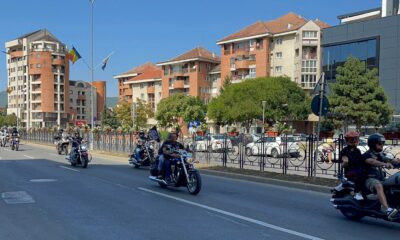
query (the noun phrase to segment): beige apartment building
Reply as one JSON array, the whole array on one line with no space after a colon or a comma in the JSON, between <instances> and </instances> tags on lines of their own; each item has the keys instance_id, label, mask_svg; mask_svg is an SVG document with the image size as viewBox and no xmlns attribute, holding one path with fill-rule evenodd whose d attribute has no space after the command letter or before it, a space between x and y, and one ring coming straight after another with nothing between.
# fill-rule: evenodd
<instances>
[{"instance_id":1,"label":"beige apartment building","mask_svg":"<svg viewBox=\"0 0 400 240\"><path fill-rule=\"evenodd\" d=\"M279 18L266 22L260 21L224 38L216 43L221 46L221 80L231 76L233 83L242 81L249 78L269 76L287 76L300 85L304 89L308 91L314 89L321 72L321 51L320 42L322 29L329 26L320 20L308 20L301 16L294 13L289 13Z\"/></svg>"},{"instance_id":2,"label":"beige apartment building","mask_svg":"<svg viewBox=\"0 0 400 240\"><path fill-rule=\"evenodd\" d=\"M66 58L67 50L66 46L46 29L42 29L22 36L5 43L7 65L8 93L8 103L7 114L15 113L21 121L21 125L28 128L35 127L50 127L58 125L63 126L67 124L69 116L69 63Z\"/></svg>"},{"instance_id":3,"label":"beige apartment building","mask_svg":"<svg viewBox=\"0 0 400 240\"><path fill-rule=\"evenodd\" d=\"M94 114L94 123L99 125L101 118L101 114L104 109L105 105L106 97L106 81L94 81L93 85L87 82L83 81L75 81L69 80L69 95L70 111L71 117L69 122L74 125L80 126L84 125L91 124L92 112L92 99L91 95L93 92L93 105L95 108L93 112Z\"/></svg>"},{"instance_id":4,"label":"beige apartment building","mask_svg":"<svg viewBox=\"0 0 400 240\"><path fill-rule=\"evenodd\" d=\"M161 68L152 63L146 63L142 65L137 67L136 67L125 73L113 77L119 81L119 97L120 101L123 100L130 102L137 102L137 98L145 101L151 105L154 111L156 111L157 104L159 103L162 98L162 72Z\"/></svg>"}]
</instances>

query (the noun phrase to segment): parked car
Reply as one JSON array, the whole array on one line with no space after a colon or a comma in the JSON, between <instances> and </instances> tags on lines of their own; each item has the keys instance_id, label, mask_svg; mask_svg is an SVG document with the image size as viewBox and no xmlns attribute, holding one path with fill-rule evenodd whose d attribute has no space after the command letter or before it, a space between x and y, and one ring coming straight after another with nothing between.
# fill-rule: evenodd
<instances>
[{"instance_id":1,"label":"parked car","mask_svg":"<svg viewBox=\"0 0 400 240\"><path fill-rule=\"evenodd\" d=\"M194 146L195 151L221 151L224 149L225 145L225 136L223 135L209 135L207 136L196 136L195 138L195 142ZM232 149L232 143L228 136L226 142L226 146L230 152Z\"/></svg>"},{"instance_id":2,"label":"parked car","mask_svg":"<svg viewBox=\"0 0 400 240\"><path fill-rule=\"evenodd\" d=\"M308 137L308 135L301 133L299 134L294 134L292 135L295 141L302 142L303 142L307 141Z\"/></svg>"},{"instance_id":3,"label":"parked car","mask_svg":"<svg viewBox=\"0 0 400 240\"><path fill-rule=\"evenodd\" d=\"M283 155L284 151L285 144L283 141L282 137L263 137L252 143L247 144L245 150L247 155L261 155L263 154L269 156L276 158ZM293 137L288 137L287 142L287 153L292 157L296 157L300 155L300 148L298 144Z\"/></svg>"}]
</instances>

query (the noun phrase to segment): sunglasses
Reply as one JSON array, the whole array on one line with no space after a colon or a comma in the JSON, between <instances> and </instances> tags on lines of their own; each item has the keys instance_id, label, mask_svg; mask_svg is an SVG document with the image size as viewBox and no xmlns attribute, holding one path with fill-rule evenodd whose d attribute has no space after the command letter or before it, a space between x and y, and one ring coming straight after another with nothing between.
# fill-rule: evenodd
<instances>
[{"instance_id":1,"label":"sunglasses","mask_svg":"<svg viewBox=\"0 0 400 240\"><path fill-rule=\"evenodd\" d=\"M385 143L386 142L378 142L377 145L383 146Z\"/></svg>"}]
</instances>

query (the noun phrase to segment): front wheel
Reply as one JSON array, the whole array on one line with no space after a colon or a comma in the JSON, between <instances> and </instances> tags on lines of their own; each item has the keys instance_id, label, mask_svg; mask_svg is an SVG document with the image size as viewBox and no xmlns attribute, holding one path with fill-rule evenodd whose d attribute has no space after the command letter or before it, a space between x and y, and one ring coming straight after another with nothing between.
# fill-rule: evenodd
<instances>
[{"instance_id":1,"label":"front wheel","mask_svg":"<svg viewBox=\"0 0 400 240\"><path fill-rule=\"evenodd\" d=\"M87 156L82 156L81 159L82 166L83 168L87 168L88 164L88 160Z\"/></svg>"},{"instance_id":2,"label":"front wheel","mask_svg":"<svg viewBox=\"0 0 400 240\"><path fill-rule=\"evenodd\" d=\"M66 146L64 146L63 149L65 155L68 155L68 147Z\"/></svg>"},{"instance_id":3,"label":"front wheel","mask_svg":"<svg viewBox=\"0 0 400 240\"><path fill-rule=\"evenodd\" d=\"M18 151L19 149L19 143L17 143L15 147L15 150Z\"/></svg>"},{"instance_id":4,"label":"front wheel","mask_svg":"<svg viewBox=\"0 0 400 240\"><path fill-rule=\"evenodd\" d=\"M202 182L200 174L196 169L196 171L192 171L188 172L188 177L189 181L187 184L187 188L190 194L195 195L197 195L200 191L202 186Z\"/></svg>"},{"instance_id":5,"label":"front wheel","mask_svg":"<svg viewBox=\"0 0 400 240\"><path fill-rule=\"evenodd\" d=\"M11 146L11 150L13 150L14 152L15 148L14 144L13 143Z\"/></svg>"}]
</instances>

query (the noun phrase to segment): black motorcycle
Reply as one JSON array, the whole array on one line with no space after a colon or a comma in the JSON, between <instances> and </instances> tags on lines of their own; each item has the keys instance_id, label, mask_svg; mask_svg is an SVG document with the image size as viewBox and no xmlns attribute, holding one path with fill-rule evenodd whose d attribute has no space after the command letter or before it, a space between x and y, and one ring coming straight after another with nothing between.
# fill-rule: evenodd
<instances>
[{"instance_id":1,"label":"black motorcycle","mask_svg":"<svg viewBox=\"0 0 400 240\"><path fill-rule=\"evenodd\" d=\"M83 168L87 168L88 164L91 160L91 156L88 151L86 141L78 142L76 142L76 140L72 140L74 141L72 145L73 146L78 146L76 147L71 149L70 156L66 158L70 163L74 167L78 165L82 166Z\"/></svg>"},{"instance_id":2,"label":"black motorcycle","mask_svg":"<svg viewBox=\"0 0 400 240\"><path fill-rule=\"evenodd\" d=\"M200 174L198 170L196 170L193 164L196 161L193 161L192 154L185 150L178 150L174 152L180 155L180 157L172 160L171 169L171 177L170 182L167 183L165 180L159 179L157 178L158 174L158 168L157 170L158 162L158 157L156 160L155 164L151 166L149 179L158 183L161 187L165 188L170 186L173 187L185 187L188 189L189 193L193 195L197 195L200 191L202 186L202 182Z\"/></svg>"},{"instance_id":3,"label":"black motorcycle","mask_svg":"<svg viewBox=\"0 0 400 240\"><path fill-rule=\"evenodd\" d=\"M333 195L331 199L331 202L336 209L338 209L347 219L358 221L367 216L375 218L384 219L382 220L390 221L385 213L381 212L381 205L378 199L376 194L364 190L364 200L356 200L353 195L354 191L354 183L341 176L340 178L341 184L333 189L332 190ZM400 205L400 172L399 172L386 178L382 182L389 206L399 209ZM400 223L400 213L393 221ZM400 166L394 166L398 169Z\"/></svg>"},{"instance_id":4,"label":"black motorcycle","mask_svg":"<svg viewBox=\"0 0 400 240\"><path fill-rule=\"evenodd\" d=\"M13 150L17 151L19 150L20 140L19 141L19 136L12 136L10 143L11 150L12 150L15 151Z\"/></svg>"},{"instance_id":5,"label":"black motorcycle","mask_svg":"<svg viewBox=\"0 0 400 240\"><path fill-rule=\"evenodd\" d=\"M133 165L136 169L142 166L146 167L147 166L151 166L155 161L155 153L154 146L151 142L147 141L146 140L143 144L136 146L136 147L132 154L129 155L129 163ZM137 148L140 148L141 153L140 155L140 159L136 159L136 157L135 152Z\"/></svg>"}]
</instances>

